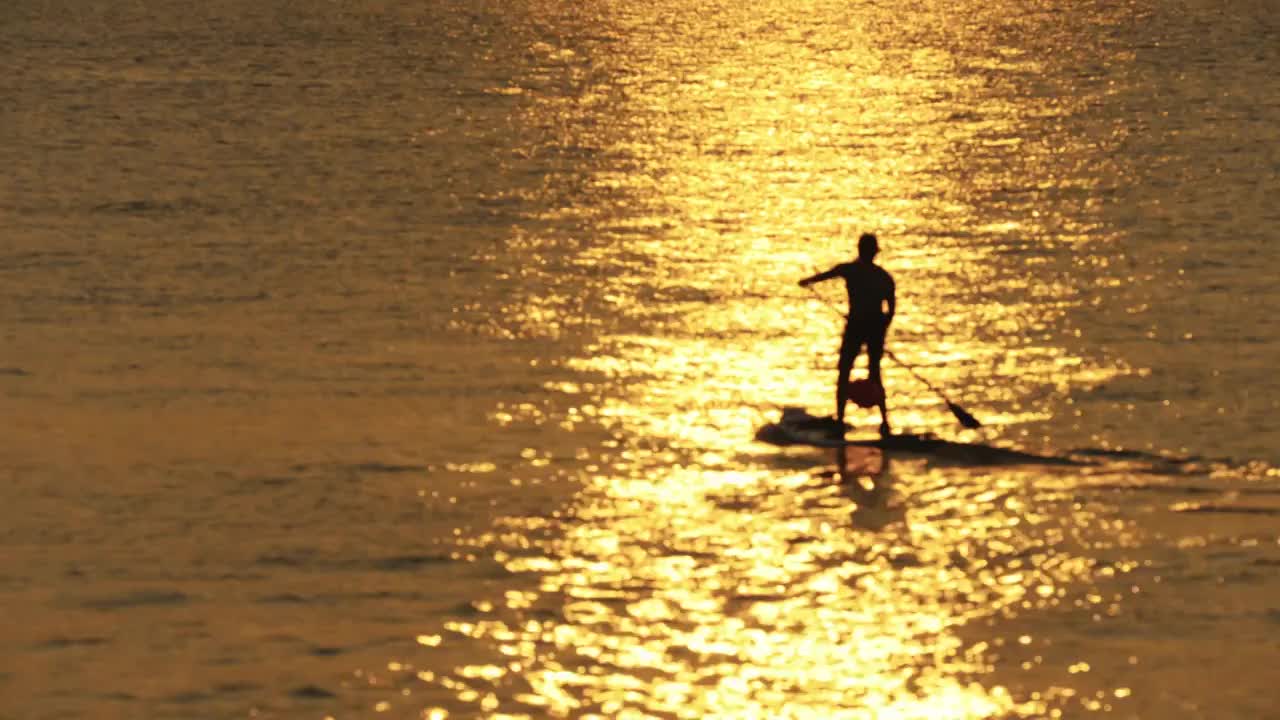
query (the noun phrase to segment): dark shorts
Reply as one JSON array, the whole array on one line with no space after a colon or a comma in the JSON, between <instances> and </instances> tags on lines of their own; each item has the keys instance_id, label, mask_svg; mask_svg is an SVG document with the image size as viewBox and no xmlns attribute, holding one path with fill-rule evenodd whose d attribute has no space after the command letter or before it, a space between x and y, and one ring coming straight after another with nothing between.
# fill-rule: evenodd
<instances>
[{"instance_id":1,"label":"dark shorts","mask_svg":"<svg viewBox=\"0 0 1280 720\"><path fill-rule=\"evenodd\" d=\"M865 345L872 364L877 366L883 354L885 338L887 327L881 323L848 323L843 335L840 353L840 363L841 367L851 366L861 350Z\"/></svg>"}]
</instances>

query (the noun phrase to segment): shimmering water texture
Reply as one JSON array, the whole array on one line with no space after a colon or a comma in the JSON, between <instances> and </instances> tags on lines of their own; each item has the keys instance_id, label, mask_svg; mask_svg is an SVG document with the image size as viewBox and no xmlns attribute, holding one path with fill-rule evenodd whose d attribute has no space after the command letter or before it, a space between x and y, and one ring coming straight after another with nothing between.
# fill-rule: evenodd
<instances>
[{"instance_id":1,"label":"shimmering water texture","mask_svg":"<svg viewBox=\"0 0 1280 720\"><path fill-rule=\"evenodd\" d=\"M0 455L10 490L0 536L14 559L0 574L4 614L0 717L813 718L1271 717L1280 632L1280 391L1275 197L1280 193L1280 18L1266 3L1050 2L1043 0L877 3L826 0L339 3L144 0L108 9L62 0L0 11L0 44L21 47L19 71L0 82L17 140L1 145L0 207L12 241L0 250L0 396L15 417ZM876 232L899 295L884 374L894 428L954 440L948 451L775 447L752 438L786 406L831 413L843 289L826 283L807 293L795 281L850 258L864 231ZM851 410L852 438L873 437L879 417ZM941 394L981 419L982 430L961 429Z\"/></svg>"},{"instance_id":2,"label":"shimmering water texture","mask_svg":"<svg viewBox=\"0 0 1280 720\"><path fill-rule=\"evenodd\" d=\"M1044 703L1014 700L1003 687L978 682L988 665L987 643L965 642L963 627L1015 608L1036 608L1057 601L1073 583L1097 571L1094 558L1063 542L1063 524L1091 520L1089 511L1059 513L1063 484L1039 473L1007 472L988 482L957 483L953 472L898 471L876 450L850 454L841 475L792 470L655 472L653 476L596 486L569 518L552 524L563 536L528 543L547 530L546 524L516 519L491 538L509 569L542 574L538 589L508 597L495 612L446 625L446 630L494 641L504 658L460 669L456 689L488 695L488 681L509 692L514 712L599 715L973 718L1046 712ZM1049 513L1026 512L1030 503Z\"/></svg>"},{"instance_id":3,"label":"shimmering water texture","mask_svg":"<svg viewBox=\"0 0 1280 720\"><path fill-rule=\"evenodd\" d=\"M852 446L841 450L738 457L730 465L704 460L675 468L644 453L623 451L609 473L594 475L570 510L552 517L513 517L466 544L516 575L515 589L480 600L421 639L426 648L394 663L408 671L383 681L440 699L431 710L519 717L772 717L923 718L1055 717L1102 711L1137 717L1167 702L1167 692L1138 665L1168 660L1159 646L1170 625L1144 630L1147 591L1163 592L1161 574L1209 571L1249 583L1273 572L1280 557L1274 534L1280 491L1208 481L1209 468L1169 459L1113 456L1086 468L1028 464L977 466ZM1165 524L1186 533L1176 520L1142 522L1126 519L1124 506L1146 513L1239 513L1258 521L1236 523L1230 536L1183 536L1157 561L1149 553ZM1275 644L1246 650L1256 661ZM1135 686L1150 695L1134 706ZM414 663L435 671L413 676Z\"/></svg>"}]
</instances>

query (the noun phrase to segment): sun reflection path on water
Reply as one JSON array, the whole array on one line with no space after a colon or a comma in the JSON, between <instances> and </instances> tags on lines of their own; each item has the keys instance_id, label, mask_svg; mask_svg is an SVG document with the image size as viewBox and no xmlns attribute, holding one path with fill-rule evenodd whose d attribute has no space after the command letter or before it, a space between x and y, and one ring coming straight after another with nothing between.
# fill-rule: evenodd
<instances>
[{"instance_id":1,"label":"sun reflection path on water","mask_svg":"<svg viewBox=\"0 0 1280 720\"><path fill-rule=\"evenodd\" d=\"M965 645L955 630L1013 608L1047 606L1060 600L1063 586L1091 572L1093 562L1070 551L1057 520L1029 509L1028 487L1052 485L1042 471L1008 471L961 485L950 471L929 470L921 461L892 461L875 450L851 450L835 459L838 471L649 466L642 459L621 476L596 479L570 514L557 520L509 518L495 533L475 540L513 571L538 577L537 590L513 594L477 619L449 623L452 633L496 644L507 662L462 668L454 681L460 697L491 698L492 709L512 716L641 717L975 718L1044 715L1046 706L982 683L988 645Z\"/></svg>"},{"instance_id":2,"label":"sun reflection path on water","mask_svg":"<svg viewBox=\"0 0 1280 720\"><path fill-rule=\"evenodd\" d=\"M1090 51L1098 16L1073 27L1056 13L1022 17L997 3L972 4L972 22L955 23L956 7L924 3L910 9L779 2L718 5L733 21L711 22L693 5L666 2L661 12L600 1L591 28L613 24L604 51L585 41L571 53L546 51L573 92L528 91L527 127L550 128L545 144L518 153L545 182L501 201L539 201L548 206L505 247L529 283L502 307L497 324L509 336L537 338L577 322L595 334L579 356L553 359L571 376L593 378L590 420L616 432L617 445L582 468L583 489L567 512L551 517L505 517L494 531L462 541L532 585L476 606L477 616L451 620L442 643L492 646L495 656L431 678L467 709L499 717L690 717L939 718L1038 717L1057 713L1050 692L1018 697L986 676L1000 637L961 631L1006 615L1052 606L1096 573L1091 509L1074 503L1068 470L946 467L882 457L801 458L749 448L753 429L781 404L827 410L840 320L821 301L794 289L795 279L848 258L858 231L881 232L884 265L899 279L901 312L890 337L898 354L964 400L967 388L989 401L982 418L995 434L1046 418L1030 399L1071 377L1107 378L1126 369L1091 365L1057 338L1065 311L1088 300L1061 245L1087 242L1099 231L1088 215L1041 213L1045 197L1074 209L1091 189L1072 158L1097 156L1096 140L1043 130L1096 101L1088 92L1024 92L1021 83ZM937 432L950 420L942 403L895 364L885 366L896 427ZM1112 524L1106 542L1124 543L1125 528ZM519 413L502 411L501 424L522 422Z\"/></svg>"}]
</instances>

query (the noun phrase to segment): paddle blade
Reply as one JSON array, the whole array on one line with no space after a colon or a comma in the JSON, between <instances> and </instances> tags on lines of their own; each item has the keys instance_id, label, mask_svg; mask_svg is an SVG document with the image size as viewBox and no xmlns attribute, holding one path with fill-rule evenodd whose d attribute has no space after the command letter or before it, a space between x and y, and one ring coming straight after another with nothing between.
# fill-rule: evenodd
<instances>
[{"instance_id":1,"label":"paddle blade","mask_svg":"<svg viewBox=\"0 0 1280 720\"><path fill-rule=\"evenodd\" d=\"M962 426L968 429L977 429L982 427L981 423L972 415L960 406L948 401L947 406Z\"/></svg>"}]
</instances>

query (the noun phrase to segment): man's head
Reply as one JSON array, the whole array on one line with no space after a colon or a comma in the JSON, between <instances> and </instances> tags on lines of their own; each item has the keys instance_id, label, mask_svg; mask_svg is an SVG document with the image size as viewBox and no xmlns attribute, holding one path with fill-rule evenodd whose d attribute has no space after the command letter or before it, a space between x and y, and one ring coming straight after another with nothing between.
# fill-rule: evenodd
<instances>
[{"instance_id":1,"label":"man's head","mask_svg":"<svg viewBox=\"0 0 1280 720\"><path fill-rule=\"evenodd\" d=\"M860 259L871 261L878 252L878 242L876 236L871 233L865 233L860 236L858 243L858 255Z\"/></svg>"}]
</instances>

